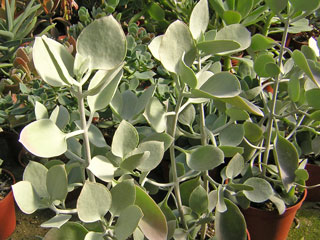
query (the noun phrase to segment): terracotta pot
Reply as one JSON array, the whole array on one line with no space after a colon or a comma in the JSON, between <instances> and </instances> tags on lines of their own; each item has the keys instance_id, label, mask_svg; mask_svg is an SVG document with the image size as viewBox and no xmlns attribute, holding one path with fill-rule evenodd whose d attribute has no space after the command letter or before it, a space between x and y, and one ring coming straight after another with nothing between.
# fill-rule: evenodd
<instances>
[{"instance_id":1,"label":"terracotta pot","mask_svg":"<svg viewBox=\"0 0 320 240\"><path fill-rule=\"evenodd\" d=\"M313 185L320 184L320 166L313 164L307 164L306 166L306 170L307 170L309 174L309 178L307 182L306 183L307 186L311 186ZM320 200L320 187L318 187L316 188L308 189L308 195L306 199L306 201L315 202L319 202Z\"/></svg>"},{"instance_id":2,"label":"terracotta pot","mask_svg":"<svg viewBox=\"0 0 320 240\"><path fill-rule=\"evenodd\" d=\"M16 224L16 220L15 209L13 193L11 190L10 192L4 199L0 200L0 240L4 240L8 238L13 232L15 230ZM15 179L12 173L4 169L1 170L5 172L5 173L11 176L15 184Z\"/></svg>"},{"instance_id":3,"label":"terracotta pot","mask_svg":"<svg viewBox=\"0 0 320 240\"><path fill-rule=\"evenodd\" d=\"M247 209L241 209L242 212L246 220L248 231L249 229L251 240L284 240L286 239L293 221L295 217L297 211L301 206L307 195L307 190L305 190L304 196L298 203L291 207L288 207L285 212L280 216L276 210L272 211L266 211L259 209L251 207Z\"/></svg>"}]
</instances>

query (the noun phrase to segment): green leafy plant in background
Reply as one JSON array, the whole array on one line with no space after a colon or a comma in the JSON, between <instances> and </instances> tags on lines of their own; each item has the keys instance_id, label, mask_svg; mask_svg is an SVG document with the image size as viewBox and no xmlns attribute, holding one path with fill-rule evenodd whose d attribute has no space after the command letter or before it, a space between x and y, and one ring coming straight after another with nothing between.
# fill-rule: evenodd
<instances>
[{"instance_id":1,"label":"green leafy plant in background","mask_svg":"<svg viewBox=\"0 0 320 240\"><path fill-rule=\"evenodd\" d=\"M22 180L13 186L14 195L17 203L23 212L30 213L43 208L50 208L56 212L56 216L41 225L45 227L52 228L43 239L62 239L69 235L73 239L104 239L109 238L126 239L133 234L137 236L145 235L148 239L166 239L168 229L165 217L160 209L151 197L135 182L133 177L145 176L160 163L165 150L163 141L158 139L157 135L149 139L140 139L137 130L129 122L122 120L115 133L111 146L107 145L100 130L92 124L92 120L98 110L106 108L109 104L120 82L123 72L123 60L126 54L126 39L120 25L111 15L95 21L82 32L77 41L77 52L74 58L64 46L55 41L44 36L36 38L33 50L34 65L38 73L47 84L57 88L66 88L78 101L78 111L71 116L64 106L59 106L49 115L45 106L37 101L35 105L35 114L37 120L28 125L21 131L20 140L31 153L40 157L49 158L65 154L70 161L66 164L58 160L49 160L46 166L31 160L26 168ZM78 187L82 188L75 207L71 209L67 208L65 202L68 193ZM71 121L78 127L71 131L66 129L66 125ZM72 214L77 215L81 223L69 221ZM165 140L170 142L170 138L166 136ZM96 179L102 182L97 184Z\"/></svg>"}]
</instances>

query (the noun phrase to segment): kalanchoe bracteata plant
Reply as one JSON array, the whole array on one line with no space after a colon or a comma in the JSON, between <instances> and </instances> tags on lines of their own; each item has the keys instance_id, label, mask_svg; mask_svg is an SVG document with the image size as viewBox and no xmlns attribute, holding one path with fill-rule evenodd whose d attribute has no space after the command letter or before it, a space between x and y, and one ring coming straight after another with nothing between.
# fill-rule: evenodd
<instances>
[{"instance_id":1,"label":"kalanchoe bracteata plant","mask_svg":"<svg viewBox=\"0 0 320 240\"><path fill-rule=\"evenodd\" d=\"M59 106L49 115L45 106L38 102L35 105L36 120L27 126L21 131L20 140L28 151L40 157L49 158L64 154L70 160L65 164L59 160L49 160L45 166L32 160L27 166L23 176L23 180L13 186L14 195L17 203L23 212L30 213L43 208L50 208L56 213L55 217L42 224L43 227L52 228L47 234L45 238L55 238L73 231L77 232L76 239L126 239L133 234L138 236L143 235L150 239L166 239L168 230L166 220L161 210L143 188L136 183L133 177L145 176L161 162L166 147L171 141L170 137L162 134L160 139L156 133L148 139L141 140L137 131L129 122L124 120L120 123L115 133L111 146L107 145L100 130L92 124L92 120L98 111L107 107L116 91L122 76L123 60L126 54L126 38L119 23L111 15L92 22L80 35L77 42L77 52L74 58L64 46L55 41L44 36L36 38L33 49L34 65L41 78L48 84L57 88L66 88L78 101L78 111L70 115L64 106ZM82 188L75 208L66 208L65 200L69 192L77 188ZM77 215L81 223L70 221L72 214ZM71 122L77 127L71 131L65 127ZM85 227L89 223L93 223L97 228ZM97 183L96 178L106 184Z\"/></svg>"}]
</instances>

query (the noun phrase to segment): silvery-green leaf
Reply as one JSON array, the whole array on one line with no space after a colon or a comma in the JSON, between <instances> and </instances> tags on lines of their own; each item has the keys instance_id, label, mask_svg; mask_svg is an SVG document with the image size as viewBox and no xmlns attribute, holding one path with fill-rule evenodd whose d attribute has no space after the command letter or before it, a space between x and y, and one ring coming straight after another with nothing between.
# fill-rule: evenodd
<instances>
[{"instance_id":1,"label":"silvery-green leaf","mask_svg":"<svg viewBox=\"0 0 320 240\"><path fill-rule=\"evenodd\" d=\"M179 72L178 74L182 82L186 84L191 88L195 88L197 85L197 79L195 74L193 70L189 67L188 67L184 61L184 53L181 60L179 63Z\"/></svg>"},{"instance_id":2,"label":"silvery-green leaf","mask_svg":"<svg viewBox=\"0 0 320 240\"><path fill-rule=\"evenodd\" d=\"M289 0L289 1L292 5L296 12L303 11L313 11L317 9L319 7L320 3L318 0L309 0L307 5L306 3L300 0Z\"/></svg>"},{"instance_id":3,"label":"silvery-green leaf","mask_svg":"<svg viewBox=\"0 0 320 240\"><path fill-rule=\"evenodd\" d=\"M126 158L121 162L120 167L120 168L124 169L128 171L132 171L138 167L141 164L149 158L150 154L150 152L148 151L144 151L146 152L135 154L134 154Z\"/></svg>"},{"instance_id":4,"label":"silvery-green leaf","mask_svg":"<svg viewBox=\"0 0 320 240\"><path fill-rule=\"evenodd\" d=\"M13 187L12 188L15 200L21 211L27 214L31 214L41 207L40 201L39 197L33 188L31 183L27 181L21 181L11 186Z\"/></svg>"},{"instance_id":5,"label":"silvery-green leaf","mask_svg":"<svg viewBox=\"0 0 320 240\"><path fill-rule=\"evenodd\" d=\"M41 37L36 37L36 39L33 48L33 57L34 65L41 78L50 85L55 87L64 86L68 86L72 84L73 80L71 76L73 75L73 68L74 58L67 50L63 45L53 40L46 37L45 35Z\"/></svg>"},{"instance_id":6,"label":"silvery-green leaf","mask_svg":"<svg viewBox=\"0 0 320 240\"><path fill-rule=\"evenodd\" d=\"M221 131L219 136L220 144L220 145L225 146L237 146L242 142L244 135L244 128L242 124L231 124L231 125Z\"/></svg>"},{"instance_id":7,"label":"silvery-green leaf","mask_svg":"<svg viewBox=\"0 0 320 240\"><path fill-rule=\"evenodd\" d=\"M257 1L255 0L249 0L245 1L237 1L236 5L236 9L241 15L243 20L250 12L251 14L252 9Z\"/></svg>"},{"instance_id":8,"label":"silvery-green leaf","mask_svg":"<svg viewBox=\"0 0 320 240\"><path fill-rule=\"evenodd\" d=\"M206 190L200 185L198 187L193 190L190 196L189 203L189 205L193 211L200 215L206 212L208 208L208 195Z\"/></svg>"},{"instance_id":9,"label":"silvery-green leaf","mask_svg":"<svg viewBox=\"0 0 320 240\"><path fill-rule=\"evenodd\" d=\"M264 113L255 105L251 102L244 98L240 96L235 96L235 97L223 99L223 101L232 105L240 109L245 110L258 116L264 116Z\"/></svg>"},{"instance_id":10,"label":"silvery-green leaf","mask_svg":"<svg viewBox=\"0 0 320 240\"><path fill-rule=\"evenodd\" d=\"M104 237L104 233L94 232L88 232L85 237L84 240L104 240L103 235Z\"/></svg>"},{"instance_id":11,"label":"silvery-green leaf","mask_svg":"<svg viewBox=\"0 0 320 240\"><path fill-rule=\"evenodd\" d=\"M211 191L208 195L208 211L211 212L215 209L218 201L218 191L216 190Z\"/></svg>"},{"instance_id":12,"label":"silvery-green leaf","mask_svg":"<svg viewBox=\"0 0 320 240\"><path fill-rule=\"evenodd\" d=\"M198 40L202 34L204 34L207 28L209 21L209 9L207 0L200 0L195 6L192 11L191 14L189 23L189 27L194 39Z\"/></svg>"},{"instance_id":13,"label":"silvery-green leaf","mask_svg":"<svg viewBox=\"0 0 320 240\"><path fill-rule=\"evenodd\" d=\"M192 125L195 119L196 113L195 108L193 104L189 104L179 115L178 117L178 121L182 124L192 127Z\"/></svg>"},{"instance_id":14,"label":"silvery-green leaf","mask_svg":"<svg viewBox=\"0 0 320 240\"><path fill-rule=\"evenodd\" d=\"M152 54L156 59L160 61L160 57L159 52L160 47L163 35L161 35L156 37L155 37L148 46L148 47Z\"/></svg>"},{"instance_id":15,"label":"silvery-green leaf","mask_svg":"<svg viewBox=\"0 0 320 240\"><path fill-rule=\"evenodd\" d=\"M254 34L256 35L252 36L250 48L255 51L262 51L270 48L275 45L276 42L271 38L265 36L261 34Z\"/></svg>"},{"instance_id":16,"label":"silvery-green leaf","mask_svg":"<svg viewBox=\"0 0 320 240\"><path fill-rule=\"evenodd\" d=\"M94 125L92 124L91 124L88 131L88 134L90 142L97 147L98 147L102 148L107 146L105 139L100 129Z\"/></svg>"},{"instance_id":17,"label":"silvery-green leaf","mask_svg":"<svg viewBox=\"0 0 320 240\"><path fill-rule=\"evenodd\" d=\"M221 213L227 211L227 207L225 203L224 192L224 190L222 186L223 185L219 185L218 189L217 190L217 199L216 212L220 212Z\"/></svg>"},{"instance_id":18,"label":"silvery-green leaf","mask_svg":"<svg viewBox=\"0 0 320 240\"><path fill-rule=\"evenodd\" d=\"M81 221L88 223L98 221L107 213L111 206L112 196L108 189L103 185L99 183L95 183L86 181L83 187L79 197L77 203L78 216Z\"/></svg>"},{"instance_id":19,"label":"silvery-green leaf","mask_svg":"<svg viewBox=\"0 0 320 240\"><path fill-rule=\"evenodd\" d=\"M252 177L245 181L244 184L247 185L251 186L255 189L251 191L245 191L243 192L248 199L253 202L260 203L264 202L270 198L273 194L273 190L269 182L268 182L264 179L256 177Z\"/></svg>"},{"instance_id":20,"label":"silvery-green leaf","mask_svg":"<svg viewBox=\"0 0 320 240\"><path fill-rule=\"evenodd\" d=\"M120 114L122 119L129 121L137 114L136 110L138 103L138 99L137 95L130 90L127 90L121 93L122 98L122 102L121 110ZM146 104L147 104L147 102L143 103Z\"/></svg>"},{"instance_id":21,"label":"silvery-green leaf","mask_svg":"<svg viewBox=\"0 0 320 240\"><path fill-rule=\"evenodd\" d=\"M218 166L224 162L224 155L222 151L218 148L211 145L206 145L208 146L200 146L193 150L189 155L189 152L186 156L187 161L187 165L192 169L196 171L204 171L212 169Z\"/></svg>"},{"instance_id":22,"label":"silvery-green leaf","mask_svg":"<svg viewBox=\"0 0 320 240\"><path fill-rule=\"evenodd\" d=\"M118 127L114 135L112 143L111 148L112 153L116 156L123 158L130 152L134 150L137 146L139 142L139 138L137 130L129 123L127 121L123 120Z\"/></svg>"},{"instance_id":23,"label":"silvery-green leaf","mask_svg":"<svg viewBox=\"0 0 320 240\"><path fill-rule=\"evenodd\" d=\"M48 117L48 113L46 107L41 103L37 101L36 100L35 106L35 110L36 120L43 119L49 118Z\"/></svg>"},{"instance_id":24,"label":"silvery-green leaf","mask_svg":"<svg viewBox=\"0 0 320 240\"><path fill-rule=\"evenodd\" d=\"M164 144L165 152L170 147L174 139L169 134L162 132L164 133L154 133L150 135L143 138L141 142L152 141L156 141L163 142Z\"/></svg>"},{"instance_id":25,"label":"silvery-green leaf","mask_svg":"<svg viewBox=\"0 0 320 240\"><path fill-rule=\"evenodd\" d=\"M236 24L240 23L241 19L241 15L238 11L232 10L228 10L223 13L223 19L226 24L227 25Z\"/></svg>"},{"instance_id":26,"label":"silvery-green leaf","mask_svg":"<svg viewBox=\"0 0 320 240\"><path fill-rule=\"evenodd\" d=\"M55 165L49 169L47 174L46 181L47 190L49 194L52 201L58 200L63 201L64 201L67 195L68 191L68 184L67 173L64 165Z\"/></svg>"},{"instance_id":27,"label":"silvery-green leaf","mask_svg":"<svg viewBox=\"0 0 320 240\"><path fill-rule=\"evenodd\" d=\"M143 114L147 120L154 129L155 131L159 133L165 131L165 130L167 126L167 120L165 113L166 113L165 108L158 99L159 98L153 97L152 96L146 106L144 114Z\"/></svg>"},{"instance_id":28,"label":"silvery-green leaf","mask_svg":"<svg viewBox=\"0 0 320 240\"><path fill-rule=\"evenodd\" d=\"M243 25L239 24L233 24L223 28L219 31L217 33L215 40L233 40L237 41L240 45L241 47L236 50L225 52L222 54L231 54L233 53L242 51L246 49L250 46L251 42L251 38L250 33Z\"/></svg>"},{"instance_id":29,"label":"silvery-green leaf","mask_svg":"<svg viewBox=\"0 0 320 240\"><path fill-rule=\"evenodd\" d=\"M80 240L84 239L88 232L88 230L83 226L79 223L75 222L71 222L69 221L63 225L59 228L54 228L50 229L44 237L43 240Z\"/></svg>"},{"instance_id":30,"label":"silvery-green leaf","mask_svg":"<svg viewBox=\"0 0 320 240\"><path fill-rule=\"evenodd\" d=\"M266 69L267 64L271 63L275 63L275 60L273 59L273 55L268 53L262 53L255 59L254 64L254 69L258 76L259 75L261 77L270 77L270 76Z\"/></svg>"},{"instance_id":31,"label":"silvery-green leaf","mask_svg":"<svg viewBox=\"0 0 320 240\"><path fill-rule=\"evenodd\" d=\"M145 90L144 91L138 98L138 99L135 111L136 114L140 114L145 108L147 104L153 95L155 91L156 85L151 85Z\"/></svg>"},{"instance_id":32,"label":"silvery-green leaf","mask_svg":"<svg viewBox=\"0 0 320 240\"><path fill-rule=\"evenodd\" d=\"M41 227L46 228L59 228L71 219L72 216L71 215L61 214L57 214L57 215L46 221L41 224Z\"/></svg>"},{"instance_id":33,"label":"silvery-green leaf","mask_svg":"<svg viewBox=\"0 0 320 240\"><path fill-rule=\"evenodd\" d=\"M207 41L201 42L197 44L198 49L202 51L206 54L208 55L213 54L211 55L218 54L224 54L225 52L234 51L240 48L242 46L235 40L210 40L212 41Z\"/></svg>"},{"instance_id":34,"label":"silvery-green leaf","mask_svg":"<svg viewBox=\"0 0 320 240\"><path fill-rule=\"evenodd\" d=\"M142 210L137 206L136 205L132 205L123 209L115 225L115 236L120 240L124 240L128 239L129 236L133 234L134 230L137 228L139 223L143 216Z\"/></svg>"},{"instance_id":35,"label":"silvery-green leaf","mask_svg":"<svg viewBox=\"0 0 320 240\"><path fill-rule=\"evenodd\" d=\"M226 170L226 174L227 178L231 178L232 179L239 175L242 171L244 167L244 158L238 152L230 161L227 166Z\"/></svg>"},{"instance_id":36,"label":"silvery-green leaf","mask_svg":"<svg viewBox=\"0 0 320 240\"><path fill-rule=\"evenodd\" d=\"M65 107L61 105L62 106L57 106L53 111L50 116L50 118L53 122L54 123L61 129L62 129L69 123L70 119L70 115L68 111Z\"/></svg>"},{"instance_id":37,"label":"silvery-green leaf","mask_svg":"<svg viewBox=\"0 0 320 240\"><path fill-rule=\"evenodd\" d=\"M87 168L97 177L103 181L108 182L112 181L114 176L114 171L115 173L116 169L113 165L106 157L99 155L97 155L92 158L88 167Z\"/></svg>"},{"instance_id":38,"label":"silvery-green leaf","mask_svg":"<svg viewBox=\"0 0 320 240\"><path fill-rule=\"evenodd\" d=\"M91 111L94 112L102 109L108 106L112 99L117 89L119 83L122 77L123 71L124 70L120 70L116 75L112 74L106 74L102 81L104 83L100 85L98 82L97 84L101 87L100 90L97 94L90 96L87 97L88 104L90 108ZM94 87L91 88L94 89Z\"/></svg>"},{"instance_id":39,"label":"silvery-green leaf","mask_svg":"<svg viewBox=\"0 0 320 240\"><path fill-rule=\"evenodd\" d=\"M289 0L265 0L266 4L273 12L278 13L279 13L287 7L288 1Z\"/></svg>"},{"instance_id":40,"label":"silvery-green leaf","mask_svg":"<svg viewBox=\"0 0 320 240\"><path fill-rule=\"evenodd\" d=\"M292 187L295 181L295 171L298 169L299 157L298 153L294 145L286 139L279 135L278 135L275 142L274 151L274 156L277 163L279 164L280 172L281 179L287 191Z\"/></svg>"},{"instance_id":41,"label":"silvery-green leaf","mask_svg":"<svg viewBox=\"0 0 320 240\"><path fill-rule=\"evenodd\" d=\"M89 66L89 58L81 55L82 54L76 53L74 63L74 67L73 71L76 76L81 76L88 70Z\"/></svg>"},{"instance_id":42,"label":"silvery-green leaf","mask_svg":"<svg viewBox=\"0 0 320 240\"><path fill-rule=\"evenodd\" d=\"M67 149L66 136L50 119L42 119L31 123L22 129L19 140L25 147L29 151L33 154L37 156L46 158L58 156L66 152Z\"/></svg>"},{"instance_id":43,"label":"silvery-green leaf","mask_svg":"<svg viewBox=\"0 0 320 240\"><path fill-rule=\"evenodd\" d=\"M285 202L281 198L274 195L269 198L273 203L276 207L280 215L284 213L286 209L286 207Z\"/></svg>"},{"instance_id":44,"label":"silvery-green leaf","mask_svg":"<svg viewBox=\"0 0 320 240\"><path fill-rule=\"evenodd\" d=\"M170 24L162 38L159 50L159 55L161 62L166 69L171 72L178 73L179 71L179 63L184 53L185 55L184 60L187 66L190 66L193 62L195 58L196 54L196 50L194 42L192 35L189 30L188 26L178 20Z\"/></svg>"},{"instance_id":45,"label":"silvery-green leaf","mask_svg":"<svg viewBox=\"0 0 320 240\"><path fill-rule=\"evenodd\" d=\"M86 27L81 33L78 38L76 47L78 52L83 56L89 57L90 61L90 69L101 69L108 70L112 69L121 64L124 59L126 55L126 38L121 26L113 16L109 15L110 16L103 17L96 20Z\"/></svg>"},{"instance_id":46,"label":"silvery-green leaf","mask_svg":"<svg viewBox=\"0 0 320 240\"><path fill-rule=\"evenodd\" d=\"M115 216L119 216L120 212L127 207L134 204L136 197L136 191L135 186L133 180L125 180L119 183L111 189L112 200L112 204L110 210L111 213Z\"/></svg>"},{"instance_id":47,"label":"silvery-green leaf","mask_svg":"<svg viewBox=\"0 0 320 240\"><path fill-rule=\"evenodd\" d=\"M164 154L164 144L163 142L155 141L149 141L145 142L142 142L138 147L137 152L146 152L146 151L150 152L150 154L149 158L147 158L136 168L140 170L140 171L147 172L152 170L158 166L163 158Z\"/></svg>"},{"instance_id":48,"label":"silvery-green leaf","mask_svg":"<svg viewBox=\"0 0 320 240\"><path fill-rule=\"evenodd\" d=\"M33 161L29 161L28 165L27 165L23 174L23 181L27 181L31 183L38 196L42 198L49 198L49 196L46 185L46 179L48 171L48 169L43 165L37 162Z\"/></svg>"}]
</instances>

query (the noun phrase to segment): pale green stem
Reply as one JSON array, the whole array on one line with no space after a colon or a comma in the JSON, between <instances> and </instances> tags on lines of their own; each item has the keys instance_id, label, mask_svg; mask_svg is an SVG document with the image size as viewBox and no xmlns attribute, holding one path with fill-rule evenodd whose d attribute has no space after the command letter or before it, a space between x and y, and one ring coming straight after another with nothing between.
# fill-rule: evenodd
<instances>
[{"instance_id":1,"label":"pale green stem","mask_svg":"<svg viewBox=\"0 0 320 240\"><path fill-rule=\"evenodd\" d=\"M91 182L95 182L95 178L92 172L86 168L89 166L91 159L90 140L89 142L88 129L86 119L85 110L84 99L82 95L81 97L82 89L83 88L79 87L79 93L78 102L80 114L81 128L84 130L83 135L83 141L85 153L85 158L86 164L85 164L87 175L88 173L88 177Z\"/></svg>"},{"instance_id":2,"label":"pale green stem","mask_svg":"<svg viewBox=\"0 0 320 240\"><path fill-rule=\"evenodd\" d=\"M57 214L76 214L78 213L77 209L59 209L55 206L54 205L50 206L51 211L52 210Z\"/></svg>"},{"instance_id":3,"label":"pale green stem","mask_svg":"<svg viewBox=\"0 0 320 240\"><path fill-rule=\"evenodd\" d=\"M277 94L279 87L280 80L279 75L275 78L274 87L274 91L272 101L271 109L270 109L268 121L267 126L266 148L266 149L263 156L263 162L266 166L267 165L269 156L269 153L271 148L271 144L272 128L274 124L275 109L276 109ZM284 32L283 33L280 51L278 63L278 65L280 68L282 64L282 60L284 53L284 49L288 33L289 24L289 20L288 18L285 22ZM263 171L263 176L266 176L266 169L264 166Z\"/></svg>"},{"instance_id":4,"label":"pale green stem","mask_svg":"<svg viewBox=\"0 0 320 240\"><path fill-rule=\"evenodd\" d=\"M182 225L184 229L188 229L186 224L182 207L182 203L180 189L176 163L175 154L175 147L174 140L169 149L170 155L172 174L172 178L174 185L174 189L177 205L177 206L181 220ZM179 112L183 99L182 92L183 91L179 92L179 96L176 104L175 111L176 115L173 117L172 124L172 128L170 133L168 134L171 136L175 139L177 125Z\"/></svg>"}]
</instances>

